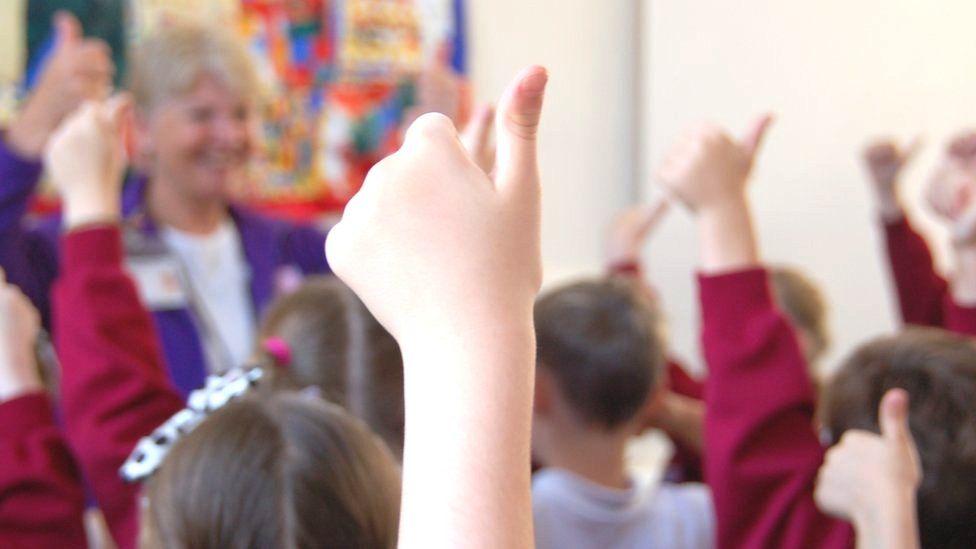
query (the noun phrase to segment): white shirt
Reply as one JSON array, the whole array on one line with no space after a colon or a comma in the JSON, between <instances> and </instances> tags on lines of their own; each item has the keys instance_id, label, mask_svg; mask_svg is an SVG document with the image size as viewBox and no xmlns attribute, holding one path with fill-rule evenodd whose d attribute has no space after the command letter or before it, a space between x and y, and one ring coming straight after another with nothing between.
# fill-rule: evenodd
<instances>
[{"instance_id":1,"label":"white shirt","mask_svg":"<svg viewBox=\"0 0 976 549\"><path fill-rule=\"evenodd\" d=\"M700 484L655 483L649 478L632 480L630 488L623 490L610 489L593 483L565 470L550 468L537 472L533 478L533 509L537 549L711 548L715 546L714 513L709 488Z\"/></svg>"},{"instance_id":2,"label":"white shirt","mask_svg":"<svg viewBox=\"0 0 976 549\"><path fill-rule=\"evenodd\" d=\"M249 282L249 267L245 258L240 237L236 227L230 219L226 219L213 233L201 236L166 227L161 228L161 238L179 259L188 278L192 306L205 352L208 369L211 373L223 372L232 367L242 365L250 355L255 335L255 320Z\"/></svg>"}]
</instances>

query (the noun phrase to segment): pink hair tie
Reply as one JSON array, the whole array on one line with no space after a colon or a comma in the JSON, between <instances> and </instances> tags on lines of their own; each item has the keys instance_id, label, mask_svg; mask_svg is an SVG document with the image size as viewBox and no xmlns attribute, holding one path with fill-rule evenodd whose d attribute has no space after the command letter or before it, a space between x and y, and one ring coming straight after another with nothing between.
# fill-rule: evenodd
<instances>
[{"instance_id":1,"label":"pink hair tie","mask_svg":"<svg viewBox=\"0 0 976 549\"><path fill-rule=\"evenodd\" d=\"M269 337L264 340L262 345L265 352L273 358L277 366L283 367L287 367L291 365L291 350L289 344L283 339L279 337Z\"/></svg>"}]
</instances>

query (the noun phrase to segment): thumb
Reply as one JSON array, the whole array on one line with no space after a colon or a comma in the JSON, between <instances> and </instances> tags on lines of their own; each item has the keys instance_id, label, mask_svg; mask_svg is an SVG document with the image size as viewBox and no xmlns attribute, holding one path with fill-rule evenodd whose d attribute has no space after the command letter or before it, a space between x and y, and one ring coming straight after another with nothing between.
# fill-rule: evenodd
<instances>
[{"instance_id":1,"label":"thumb","mask_svg":"<svg viewBox=\"0 0 976 549\"><path fill-rule=\"evenodd\" d=\"M73 14L67 11L61 10L56 13L54 21L55 33L55 43L56 47L61 48L78 43L82 39L83 31L81 24Z\"/></svg>"},{"instance_id":2,"label":"thumb","mask_svg":"<svg viewBox=\"0 0 976 549\"><path fill-rule=\"evenodd\" d=\"M879 410L879 424L882 437L887 441L901 444L912 439L908 424L909 395L906 391L899 388L887 390L880 403Z\"/></svg>"},{"instance_id":3,"label":"thumb","mask_svg":"<svg viewBox=\"0 0 976 549\"><path fill-rule=\"evenodd\" d=\"M765 113L756 119L747 131L742 137L739 142L744 151L751 157L755 157L765 137L767 131L773 120L773 115L770 113Z\"/></svg>"},{"instance_id":4,"label":"thumb","mask_svg":"<svg viewBox=\"0 0 976 549\"><path fill-rule=\"evenodd\" d=\"M548 76L546 69L540 66L532 66L521 71L505 90L499 102L495 118L497 153L496 168L497 172L496 185L500 190L519 183L525 173L535 174L537 170L536 149L536 138Z\"/></svg>"}]
</instances>

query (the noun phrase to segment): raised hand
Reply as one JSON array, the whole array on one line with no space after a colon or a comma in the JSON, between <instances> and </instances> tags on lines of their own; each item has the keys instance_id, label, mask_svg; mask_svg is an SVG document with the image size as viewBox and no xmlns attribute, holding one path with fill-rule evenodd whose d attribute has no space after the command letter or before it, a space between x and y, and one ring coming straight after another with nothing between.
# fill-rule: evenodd
<instances>
[{"instance_id":1,"label":"raised hand","mask_svg":"<svg viewBox=\"0 0 976 549\"><path fill-rule=\"evenodd\" d=\"M746 195L746 184L762 142L772 120L771 115L767 114L757 118L741 139L735 140L715 125L701 125L691 130L671 149L658 175L663 185L698 216L698 224L701 235L701 270L708 275L755 266L759 259L749 206Z\"/></svg>"},{"instance_id":2,"label":"raised hand","mask_svg":"<svg viewBox=\"0 0 976 549\"><path fill-rule=\"evenodd\" d=\"M716 125L702 124L688 131L669 152L658 174L660 182L693 211L697 211L726 203L730 200L739 199L744 195L745 185L766 132L772 121L771 115L767 114L758 118L751 126L743 137L737 140L731 137Z\"/></svg>"},{"instance_id":3,"label":"raised hand","mask_svg":"<svg viewBox=\"0 0 976 549\"><path fill-rule=\"evenodd\" d=\"M530 311L542 278L539 248L539 179L535 154L535 135L540 113L546 73L538 67L524 71L507 90L497 112L497 170L493 181L462 146L452 122L441 114L422 115L408 130L402 148L376 165L369 173L361 190L349 203L341 220L329 234L326 249L331 267L366 303L378 319L398 338L411 329L430 329L424 325L451 327L460 322L486 320L496 314L495 309Z\"/></svg>"},{"instance_id":4,"label":"raised hand","mask_svg":"<svg viewBox=\"0 0 976 549\"><path fill-rule=\"evenodd\" d=\"M101 99L108 95L114 70L110 48L101 40L84 38L81 26L77 19L68 12L59 12L54 19L55 41L52 50L35 87L19 115L11 124L6 137L8 144L21 154L33 158L40 157L50 135L68 114L73 111L85 100Z\"/></svg>"},{"instance_id":5,"label":"raised hand","mask_svg":"<svg viewBox=\"0 0 976 549\"><path fill-rule=\"evenodd\" d=\"M17 287L6 282L4 273L0 269L0 403L29 392L39 391L43 388L40 374L34 352L40 328L39 314L30 301Z\"/></svg>"},{"instance_id":6,"label":"raised hand","mask_svg":"<svg viewBox=\"0 0 976 549\"><path fill-rule=\"evenodd\" d=\"M65 120L52 136L45 152L45 162L51 178L64 199L64 213L65 225L70 229L87 223L113 221L119 217L119 198L125 161L124 133L131 111L131 101L127 94L120 94L106 101L88 101Z\"/></svg>"},{"instance_id":7,"label":"raised hand","mask_svg":"<svg viewBox=\"0 0 976 549\"><path fill-rule=\"evenodd\" d=\"M845 432L839 443L828 451L817 481L815 500L822 511L854 523L858 531L859 547L917 547L915 495L923 477L917 451L908 423L908 395L903 389L891 389L884 396L879 407L880 435L862 430L852 430Z\"/></svg>"},{"instance_id":8,"label":"raised hand","mask_svg":"<svg viewBox=\"0 0 976 549\"><path fill-rule=\"evenodd\" d=\"M899 178L904 168L914 157L921 148L921 142L917 138L905 147L899 146L895 141L888 139L877 140L866 147L863 152L863 158L873 185L879 210L883 218L888 221L896 220L902 216L903 212L898 195Z\"/></svg>"},{"instance_id":9,"label":"raised hand","mask_svg":"<svg viewBox=\"0 0 976 549\"><path fill-rule=\"evenodd\" d=\"M657 199L650 203L632 206L621 211L612 222L609 230L605 251L607 263L609 266L639 261L642 248L648 236L659 223L669 209L669 203L663 199Z\"/></svg>"}]
</instances>

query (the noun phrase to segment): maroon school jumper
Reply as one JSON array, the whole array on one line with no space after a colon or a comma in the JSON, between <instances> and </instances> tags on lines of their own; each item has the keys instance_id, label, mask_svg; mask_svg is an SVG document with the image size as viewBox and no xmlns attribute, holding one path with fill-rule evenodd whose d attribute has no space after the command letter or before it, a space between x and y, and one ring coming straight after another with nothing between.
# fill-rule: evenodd
<instances>
[{"instance_id":1,"label":"maroon school jumper","mask_svg":"<svg viewBox=\"0 0 976 549\"><path fill-rule=\"evenodd\" d=\"M54 290L53 303L56 341L61 363L61 394L66 438L90 486L97 503L103 512L113 537L120 549L129 549L137 546L140 485L122 482L118 471L140 438L147 435L184 406L166 372L151 317L141 304L134 284L122 268L123 250L118 226L106 226L69 232L63 238L62 269Z\"/></svg>"},{"instance_id":2,"label":"maroon school jumper","mask_svg":"<svg viewBox=\"0 0 976 549\"><path fill-rule=\"evenodd\" d=\"M56 425L48 396L41 392L34 392L0 403L0 546L7 548L67 548L86 547L86 537L83 525L84 497L77 469Z\"/></svg>"},{"instance_id":3,"label":"maroon school jumper","mask_svg":"<svg viewBox=\"0 0 976 549\"><path fill-rule=\"evenodd\" d=\"M790 324L775 306L765 269L755 268L719 275L699 276L703 346L709 371L705 389L706 408L704 461L706 478L711 488L716 512L718 548L834 549L854 547L853 531L847 523L827 517L816 508L813 497L816 476L825 454L813 429L814 395L806 364Z\"/></svg>"},{"instance_id":4,"label":"maroon school jumper","mask_svg":"<svg viewBox=\"0 0 976 549\"><path fill-rule=\"evenodd\" d=\"M884 223L885 241L891 273L903 322L909 324L937 327L965 335L976 336L976 307L964 307L954 302L948 289L948 282L936 272L932 256L925 240L912 226L906 216L897 221Z\"/></svg>"}]
</instances>

